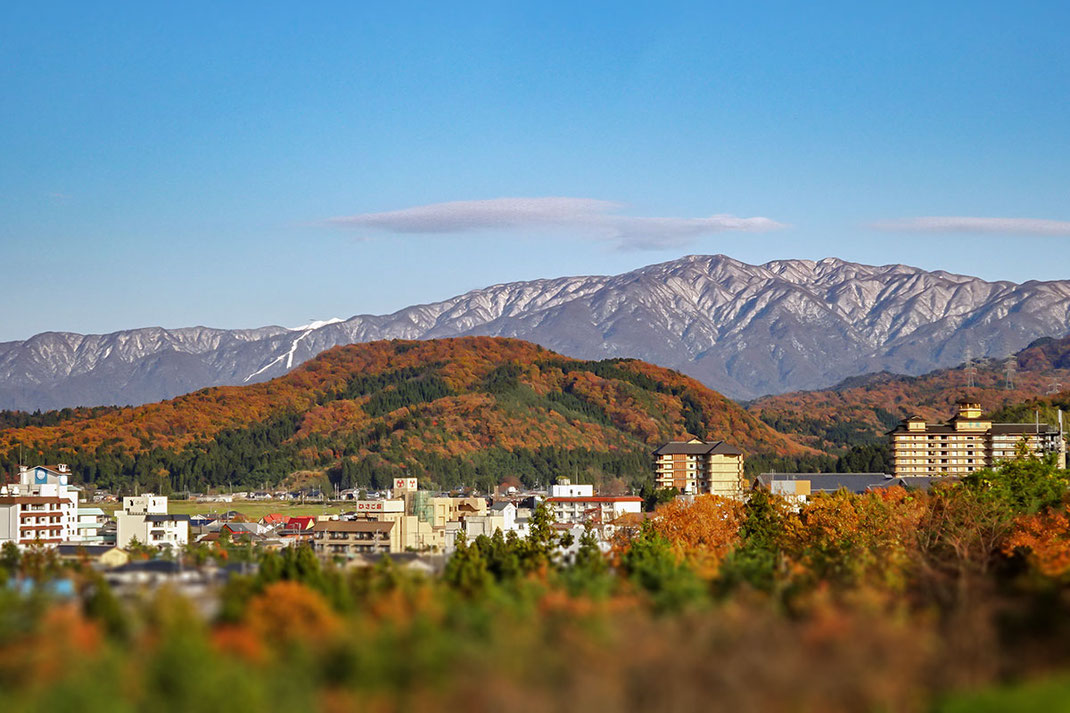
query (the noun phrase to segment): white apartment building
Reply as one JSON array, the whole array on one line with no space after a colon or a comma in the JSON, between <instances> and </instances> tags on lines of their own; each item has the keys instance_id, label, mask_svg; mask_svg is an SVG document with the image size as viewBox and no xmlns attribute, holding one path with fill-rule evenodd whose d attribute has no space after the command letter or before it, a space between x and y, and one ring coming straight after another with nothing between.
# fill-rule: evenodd
<instances>
[{"instance_id":1,"label":"white apartment building","mask_svg":"<svg viewBox=\"0 0 1070 713\"><path fill-rule=\"evenodd\" d=\"M76 539L77 529L79 491L69 484L70 469L64 464L52 466L19 467L19 483L0 486L0 542L12 541L21 546L39 543L53 546Z\"/></svg>"},{"instance_id":2,"label":"white apartment building","mask_svg":"<svg viewBox=\"0 0 1070 713\"><path fill-rule=\"evenodd\" d=\"M77 512L76 533L75 540L83 543L102 544L104 540L103 530L108 520L106 513L100 507L80 507Z\"/></svg>"},{"instance_id":3,"label":"white apartment building","mask_svg":"<svg viewBox=\"0 0 1070 713\"><path fill-rule=\"evenodd\" d=\"M643 499L638 496L592 496L550 497L545 501L551 509L557 523L578 524L589 522L597 524L610 523L626 513L638 513L642 511Z\"/></svg>"},{"instance_id":4,"label":"white apartment building","mask_svg":"<svg viewBox=\"0 0 1070 713\"><path fill-rule=\"evenodd\" d=\"M638 513L642 511L642 498L635 496L621 496L615 497L595 495L593 485L587 484L572 484L568 478L561 477L550 489L550 495L545 501L553 513L557 523L570 524L581 524L589 522L598 524L609 523L626 513Z\"/></svg>"},{"instance_id":5,"label":"white apartment building","mask_svg":"<svg viewBox=\"0 0 1070 713\"><path fill-rule=\"evenodd\" d=\"M189 516L168 514L168 501L167 496L147 495L124 497L122 510L116 512L117 528L116 545L120 548L126 548L134 538L143 545L174 548L187 545L189 541Z\"/></svg>"},{"instance_id":6,"label":"white apartment building","mask_svg":"<svg viewBox=\"0 0 1070 713\"><path fill-rule=\"evenodd\" d=\"M593 485L589 484L571 484L570 479L562 477L557 479L557 483L550 487L550 497L555 498L584 497L594 497L594 492Z\"/></svg>"}]
</instances>

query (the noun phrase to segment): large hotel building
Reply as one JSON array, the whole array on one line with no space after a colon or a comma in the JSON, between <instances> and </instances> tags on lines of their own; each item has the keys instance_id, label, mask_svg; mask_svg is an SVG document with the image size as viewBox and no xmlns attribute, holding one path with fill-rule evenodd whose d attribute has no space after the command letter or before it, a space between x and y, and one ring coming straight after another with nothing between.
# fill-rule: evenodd
<instances>
[{"instance_id":1,"label":"large hotel building","mask_svg":"<svg viewBox=\"0 0 1070 713\"><path fill-rule=\"evenodd\" d=\"M956 414L946 423L930 423L917 415L905 420L891 432L894 475L900 477L947 475L962 476L977 470L995 465L998 461L1013 458L1018 444L1024 440L1030 452L1037 454L1058 453L1061 467L1065 467L1065 447L1060 429L1044 423L995 423L982 417L980 404L964 401L959 403Z\"/></svg>"},{"instance_id":2,"label":"large hotel building","mask_svg":"<svg viewBox=\"0 0 1070 713\"><path fill-rule=\"evenodd\" d=\"M657 489L674 488L682 493L691 495L712 494L730 497L738 496L745 488L743 454L739 449L722 441L707 442L695 439L685 442L670 442L653 451L655 459L655 478Z\"/></svg>"}]
</instances>

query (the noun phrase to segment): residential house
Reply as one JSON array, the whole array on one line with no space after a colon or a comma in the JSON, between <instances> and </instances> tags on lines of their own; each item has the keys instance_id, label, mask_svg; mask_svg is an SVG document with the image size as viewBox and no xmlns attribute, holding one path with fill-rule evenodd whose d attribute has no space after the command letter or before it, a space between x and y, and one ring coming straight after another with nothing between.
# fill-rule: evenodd
<instances>
[{"instance_id":1,"label":"residential house","mask_svg":"<svg viewBox=\"0 0 1070 713\"><path fill-rule=\"evenodd\" d=\"M61 544L56 547L56 553L60 560L64 561L79 562L83 561L99 565L105 568L112 568L124 565L129 561L129 555L123 550L112 545L85 543L73 543L71 544Z\"/></svg>"}]
</instances>

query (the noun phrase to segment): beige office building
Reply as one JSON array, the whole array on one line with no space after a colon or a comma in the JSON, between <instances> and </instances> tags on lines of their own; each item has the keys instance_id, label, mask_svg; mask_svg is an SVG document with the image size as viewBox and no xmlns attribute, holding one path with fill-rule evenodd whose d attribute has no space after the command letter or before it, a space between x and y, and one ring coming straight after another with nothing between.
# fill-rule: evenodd
<instances>
[{"instance_id":1,"label":"beige office building","mask_svg":"<svg viewBox=\"0 0 1070 713\"><path fill-rule=\"evenodd\" d=\"M946 423L933 423L917 416L905 420L887 435L891 436L894 476L901 477L934 476L939 475L963 476L1014 457L1019 443L1024 441L1030 452L1036 454L1059 453L1060 467L1065 467L1065 447L1062 435L1057 427L1042 423L996 423L984 418L980 404L962 400L958 405L956 414Z\"/></svg>"},{"instance_id":2,"label":"beige office building","mask_svg":"<svg viewBox=\"0 0 1070 713\"><path fill-rule=\"evenodd\" d=\"M399 551L391 546L391 534L395 524L388 522L324 520L316 522L312 529L312 543L314 551L324 559L351 559L359 555L372 554L382 554Z\"/></svg>"}]
</instances>

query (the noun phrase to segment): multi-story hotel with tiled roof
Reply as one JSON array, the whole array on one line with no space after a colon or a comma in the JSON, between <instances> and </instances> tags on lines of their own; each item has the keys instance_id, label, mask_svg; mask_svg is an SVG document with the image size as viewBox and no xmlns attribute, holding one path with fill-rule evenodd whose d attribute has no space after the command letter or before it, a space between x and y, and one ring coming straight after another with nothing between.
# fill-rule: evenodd
<instances>
[{"instance_id":1,"label":"multi-story hotel with tiled roof","mask_svg":"<svg viewBox=\"0 0 1070 713\"><path fill-rule=\"evenodd\" d=\"M745 490L743 470L744 457L741 450L722 441L707 442L695 439L685 442L670 442L653 451L655 462L655 477L657 489L674 488L682 493L695 495L712 494L730 497L737 496Z\"/></svg>"},{"instance_id":2,"label":"multi-story hotel with tiled roof","mask_svg":"<svg viewBox=\"0 0 1070 713\"><path fill-rule=\"evenodd\" d=\"M917 416L906 419L888 434L891 438L894 475L900 477L945 475L962 476L977 470L995 465L998 461L1014 457L1019 443L1024 441L1030 452L1037 454L1060 453L1060 465L1065 465L1065 445L1059 428L1043 423L996 423L984 418L979 404L963 401L958 404L957 413L946 423L933 423Z\"/></svg>"}]
</instances>

